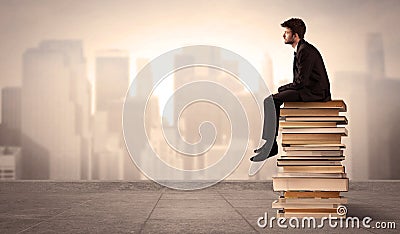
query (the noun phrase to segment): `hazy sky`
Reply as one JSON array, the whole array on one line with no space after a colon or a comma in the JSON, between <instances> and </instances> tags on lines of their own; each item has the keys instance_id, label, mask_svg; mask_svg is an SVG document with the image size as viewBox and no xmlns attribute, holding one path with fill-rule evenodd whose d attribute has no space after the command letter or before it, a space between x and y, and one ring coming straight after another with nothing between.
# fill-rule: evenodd
<instances>
[{"instance_id":1,"label":"hazy sky","mask_svg":"<svg viewBox=\"0 0 400 234\"><path fill-rule=\"evenodd\" d=\"M230 0L216 1L185 1L91 0L82 1L74 0L65 1L43 0L28 1L16 0L0 0L0 87L21 84L22 55L28 47L36 47L40 41L47 39L82 39L84 44L84 53L89 65L88 71L89 77L93 80L93 64L96 51L115 48L129 50L134 57L154 57L171 49L185 45L200 44L210 44L224 47L240 54L260 69L265 53L272 58L275 80L291 79L292 52L290 47L283 44L281 22L290 17L300 17L304 19L308 28L305 39L318 47L324 57L329 74L333 77L335 72L344 70L353 71L366 71L366 34L371 33L382 33L385 52L386 74L391 77L400 77L399 55L400 51L400 34L396 25L400 20L400 0L357 0L323 1L317 0L295 1Z\"/></svg>"}]
</instances>

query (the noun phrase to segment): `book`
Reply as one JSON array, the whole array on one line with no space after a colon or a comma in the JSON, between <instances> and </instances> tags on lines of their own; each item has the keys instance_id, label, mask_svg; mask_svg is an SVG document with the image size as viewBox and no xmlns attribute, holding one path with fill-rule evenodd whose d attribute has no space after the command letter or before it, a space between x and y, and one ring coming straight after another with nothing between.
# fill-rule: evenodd
<instances>
[{"instance_id":1,"label":"book","mask_svg":"<svg viewBox=\"0 0 400 234\"><path fill-rule=\"evenodd\" d=\"M287 128L299 128L318 127L337 127L337 123L335 122L308 122L306 121L302 122L298 121L298 122L293 121L293 122L286 121L282 121L279 123L280 129Z\"/></svg>"},{"instance_id":2,"label":"book","mask_svg":"<svg viewBox=\"0 0 400 234\"><path fill-rule=\"evenodd\" d=\"M346 112L347 111L347 107L344 101L342 100L331 100L333 101L323 102L286 102L284 103L284 107L291 108L340 108L338 109L342 112Z\"/></svg>"},{"instance_id":3,"label":"book","mask_svg":"<svg viewBox=\"0 0 400 234\"><path fill-rule=\"evenodd\" d=\"M280 177L311 177L328 178L346 178L346 173L316 173L298 172L278 172L277 176Z\"/></svg>"},{"instance_id":4,"label":"book","mask_svg":"<svg viewBox=\"0 0 400 234\"><path fill-rule=\"evenodd\" d=\"M346 116L281 116L280 119L287 122L335 122L336 124L345 125L348 123Z\"/></svg>"},{"instance_id":5,"label":"book","mask_svg":"<svg viewBox=\"0 0 400 234\"><path fill-rule=\"evenodd\" d=\"M280 111L280 116L308 116L306 117L313 116L338 116L339 114L339 109L328 109L324 108L306 109L286 108L282 108Z\"/></svg>"},{"instance_id":6,"label":"book","mask_svg":"<svg viewBox=\"0 0 400 234\"><path fill-rule=\"evenodd\" d=\"M287 198L340 198L340 192L334 191L285 191L284 193L284 197Z\"/></svg>"},{"instance_id":7,"label":"book","mask_svg":"<svg viewBox=\"0 0 400 234\"><path fill-rule=\"evenodd\" d=\"M347 203L347 198L340 196L340 192L348 191L349 185L349 181L342 162L345 158L343 149L347 147L341 142L341 138L348 135L348 130L343 126L348 124L347 116L339 115L342 112L347 112L347 107L343 100L336 100L327 102L285 102L280 114L280 130L282 133L282 145L285 152L276 162L279 167L279 171L273 179L273 190L283 192L283 196L272 203L272 208L278 209L277 213L277 217L324 217L330 215L334 217L346 217L345 215L341 216L336 212L339 205Z\"/></svg>"},{"instance_id":8,"label":"book","mask_svg":"<svg viewBox=\"0 0 400 234\"><path fill-rule=\"evenodd\" d=\"M326 160L314 160L310 161L300 160L279 160L278 158L277 165L278 166L339 166L341 165L341 161L336 161L330 160L332 161Z\"/></svg>"},{"instance_id":9,"label":"book","mask_svg":"<svg viewBox=\"0 0 400 234\"><path fill-rule=\"evenodd\" d=\"M299 212L301 211L293 212L289 211L277 210L277 214L276 217L279 218L289 218L298 217L296 218L311 217L316 218L329 217L329 215L332 217L337 217L344 218L347 216L345 215L338 215L336 211L334 212L325 211L323 212Z\"/></svg>"},{"instance_id":10,"label":"book","mask_svg":"<svg viewBox=\"0 0 400 234\"><path fill-rule=\"evenodd\" d=\"M281 168L282 172L291 173L337 173L345 173L345 167L343 166L282 166Z\"/></svg>"},{"instance_id":11,"label":"book","mask_svg":"<svg viewBox=\"0 0 400 234\"><path fill-rule=\"evenodd\" d=\"M343 156L343 150L290 150L285 152L287 157L292 156Z\"/></svg>"},{"instance_id":12,"label":"book","mask_svg":"<svg viewBox=\"0 0 400 234\"><path fill-rule=\"evenodd\" d=\"M317 128L313 127L311 128L283 128L281 132L282 132L282 134L323 134L331 133L340 134L343 136L347 136L348 134L348 132L346 128L344 127L335 127L327 128L329 127L323 128Z\"/></svg>"},{"instance_id":13,"label":"book","mask_svg":"<svg viewBox=\"0 0 400 234\"><path fill-rule=\"evenodd\" d=\"M342 134L338 133L324 133L320 134L302 133L299 133L295 134L282 134L282 143L285 147L285 145L314 144L340 144L341 142L341 138Z\"/></svg>"},{"instance_id":14,"label":"book","mask_svg":"<svg viewBox=\"0 0 400 234\"><path fill-rule=\"evenodd\" d=\"M315 151L313 150L320 151L337 151L345 148L347 147L343 144L309 144L307 145L303 145L287 146L283 147L283 150L286 151Z\"/></svg>"},{"instance_id":15,"label":"book","mask_svg":"<svg viewBox=\"0 0 400 234\"><path fill-rule=\"evenodd\" d=\"M275 200L272 204L272 208L279 209L285 209L285 211L294 209L298 210L302 209L301 210L307 209L308 211L316 209L338 209L336 208L342 204L338 203L292 203L280 202L279 200Z\"/></svg>"},{"instance_id":16,"label":"book","mask_svg":"<svg viewBox=\"0 0 400 234\"><path fill-rule=\"evenodd\" d=\"M299 177L295 178L291 177L273 177L273 190L276 191L340 191L345 192L343 191L348 191L348 178L315 178Z\"/></svg>"},{"instance_id":17,"label":"book","mask_svg":"<svg viewBox=\"0 0 400 234\"><path fill-rule=\"evenodd\" d=\"M296 160L305 161L325 161L323 160L332 161L340 161L345 159L345 157L343 156L282 156L276 160L281 161L292 161Z\"/></svg>"},{"instance_id":18,"label":"book","mask_svg":"<svg viewBox=\"0 0 400 234\"><path fill-rule=\"evenodd\" d=\"M336 208L317 208L313 209L284 209L285 213L335 213L337 212Z\"/></svg>"},{"instance_id":19,"label":"book","mask_svg":"<svg viewBox=\"0 0 400 234\"><path fill-rule=\"evenodd\" d=\"M331 204L346 204L348 203L348 199L342 196L336 197L331 198L331 197L324 198L316 197L318 198L312 197L300 198L296 197L292 198L288 198L281 196L280 196L277 201L281 202L279 203L296 204L311 204L315 203L320 204L326 203Z\"/></svg>"}]
</instances>

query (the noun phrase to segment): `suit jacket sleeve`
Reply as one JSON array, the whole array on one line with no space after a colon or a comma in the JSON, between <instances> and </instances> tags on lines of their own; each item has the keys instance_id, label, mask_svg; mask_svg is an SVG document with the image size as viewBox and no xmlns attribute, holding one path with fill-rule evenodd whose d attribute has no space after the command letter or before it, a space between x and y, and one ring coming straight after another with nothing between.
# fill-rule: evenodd
<instances>
[{"instance_id":1,"label":"suit jacket sleeve","mask_svg":"<svg viewBox=\"0 0 400 234\"><path fill-rule=\"evenodd\" d=\"M309 49L305 48L303 48L298 52L296 65L297 67L297 71L294 71L294 75L293 82L280 87L278 90L279 92L290 89L297 90L301 89L306 86L309 82L315 57Z\"/></svg>"}]
</instances>

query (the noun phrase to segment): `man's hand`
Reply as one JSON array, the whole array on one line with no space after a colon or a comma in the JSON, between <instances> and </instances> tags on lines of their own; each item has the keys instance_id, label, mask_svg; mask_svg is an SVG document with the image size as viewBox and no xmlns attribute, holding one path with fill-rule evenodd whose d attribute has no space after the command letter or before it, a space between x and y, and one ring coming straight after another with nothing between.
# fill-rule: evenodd
<instances>
[{"instance_id":1,"label":"man's hand","mask_svg":"<svg viewBox=\"0 0 400 234\"><path fill-rule=\"evenodd\" d=\"M282 92L286 90L288 90L288 86L291 84L287 84L282 86L281 85L278 89L278 92Z\"/></svg>"}]
</instances>

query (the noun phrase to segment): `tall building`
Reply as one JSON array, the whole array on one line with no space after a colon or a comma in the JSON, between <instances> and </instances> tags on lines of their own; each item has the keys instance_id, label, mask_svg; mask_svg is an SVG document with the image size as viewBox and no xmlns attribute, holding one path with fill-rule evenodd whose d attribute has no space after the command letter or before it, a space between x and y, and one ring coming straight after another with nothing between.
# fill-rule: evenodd
<instances>
[{"instance_id":1,"label":"tall building","mask_svg":"<svg viewBox=\"0 0 400 234\"><path fill-rule=\"evenodd\" d=\"M2 121L0 129L0 145L11 146L20 146L21 144L21 87L7 87L2 89L1 93L2 97L2 106L1 104L2 112Z\"/></svg>"},{"instance_id":2,"label":"tall building","mask_svg":"<svg viewBox=\"0 0 400 234\"><path fill-rule=\"evenodd\" d=\"M122 117L124 101L129 87L130 59L127 52L111 50L112 51L103 51L96 57L96 82L95 86L96 98L96 107L93 119L93 178L103 180L134 180L140 177L139 173L132 161L126 148L123 136L122 123Z\"/></svg>"},{"instance_id":3,"label":"tall building","mask_svg":"<svg viewBox=\"0 0 400 234\"><path fill-rule=\"evenodd\" d=\"M89 125L90 109L90 84L86 76L86 62L82 52L82 42L78 40L51 40L41 42L37 48L28 49L23 56L23 73L21 97L21 119L23 174L23 179L37 179L72 180L88 178L90 167L90 130Z\"/></svg>"},{"instance_id":4,"label":"tall building","mask_svg":"<svg viewBox=\"0 0 400 234\"><path fill-rule=\"evenodd\" d=\"M400 159L398 156L398 140L400 137L400 128L399 124L400 112L400 105L398 98L400 91L400 83L399 79L392 79L388 77L384 77L384 79L371 79L367 81L367 97L365 101L367 104L367 112L365 117L368 121L368 125L366 128L368 132L368 143L367 148L369 155L369 179L379 180L382 179L389 179L396 180L400 179Z\"/></svg>"},{"instance_id":5,"label":"tall building","mask_svg":"<svg viewBox=\"0 0 400 234\"><path fill-rule=\"evenodd\" d=\"M110 50L108 51L102 51L97 55L96 60L95 95L96 93L96 111L108 111L111 104L117 100L121 101L124 100L127 91L129 86L129 56L127 52L116 50Z\"/></svg>"},{"instance_id":6,"label":"tall building","mask_svg":"<svg viewBox=\"0 0 400 234\"><path fill-rule=\"evenodd\" d=\"M273 68L272 61L271 57L267 54L265 54L264 59L264 61L262 71L263 80L269 91L272 94L275 90L276 85L275 84L273 74ZM266 97L267 94L260 94L263 95Z\"/></svg>"},{"instance_id":7,"label":"tall building","mask_svg":"<svg viewBox=\"0 0 400 234\"><path fill-rule=\"evenodd\" d=\"M398 126L398 121L400 114L400 105L398 101L398 94L400 91L400 83L398 78L390 78L386 76L384 66L385 66L382 36L379 34L371 34L367 36L366 45L366 58L367 72L339 72L335 75L335 79L332 83L332 94L334 99L343 99L346 101L348 108L349 129L350 137L344 139L347 148L345 152L349 160L346 169L351 168L350 174L351 178L360 180L373 179L400 179L400 161L397 155L398 142L397 140L400 136L400 129Z\"/></svg>"},{"instance_id":8,"label":"tall building","mask_svg":"<svg viewBox=\"0 0 400 234\"><path fill-rule=\"evenodd\" d=\"M21 158L20 151L21 151L20 147L0 147L0 181L3 180L13 180L20 179L21 177Z\"/></svg>"},{"instance_id":9,"label":"tall building","mask_svg":"<svg viewBox=\"0 0 400 234\"><path fill-rule=\"evenodd\" d=\"M145 93L147 90L151 90L153 85L153 75L150 68L150 70L146 74L142 73L141 75L146 77L146 79L142 79L139 81L135 81L135 95L136 97L147 98ZM145 58L138 58L136 61L136 63L137 73L141 72L145 72L141 70L146 66L151 66L151 64L149 64L149 60Z\"/></svg>"},{"instance_id":10,"label":"tall building","mask_svg":"<svg viewBox=\"0 0 400 234\"><path fill-rule=\"evenodd\" d=\"M369 142L368 134L370 134L369 125L368 111L369 105L367 101L368 97L368 74L364 73L347 71L343 71L334 73L334 79L331 83L331 89L332 99L343 99L347 105L347 112L348 124L346 127L350 133L349 137L342 138L342 142L347 146L344 152L347 158L345 159L346 172L350 178L358 180L365 180L369 179L370 173L369 169L370 161L368 158L369 152L368 148Z\"/></svg>"},{"instance_id":11,"label":"tall building","mask_svg":"<svg viewBox=\"0 0 400 234\"><path fill-rule=\"evenodd\" d=\"M367 35L367 42L366 47L367 55L366 60L367 58L367 71L369 76L373 79L384 79L385 77L385 63L383 45L382 35L378 33L372 33Z\"/></svg>"}]
</instances>

